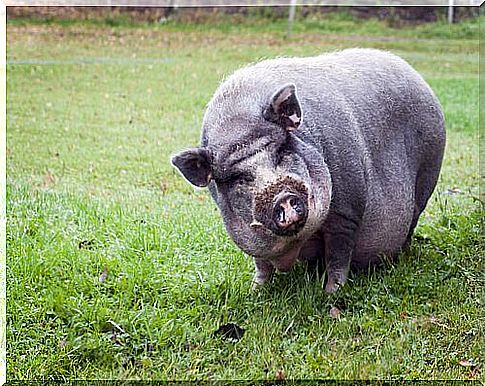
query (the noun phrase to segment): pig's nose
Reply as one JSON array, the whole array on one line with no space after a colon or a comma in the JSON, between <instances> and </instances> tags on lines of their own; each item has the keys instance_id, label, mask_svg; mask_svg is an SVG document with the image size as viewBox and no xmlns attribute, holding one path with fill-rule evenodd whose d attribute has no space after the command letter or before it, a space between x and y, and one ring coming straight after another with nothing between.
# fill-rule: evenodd
<instances>
[{"instance_id":1,"label":"pig's nose","mask_svg":"<svg viewBox=\"0 0 485 386\"><path fill-rule=\"evenodd\" d=\"M286 193L276 199L273 209L273 219L278 228L282 230L292 231L296 232L304 225L307 215L307 210L306 205L300 197L292 193Z\"/></svg>"}]
</instances>

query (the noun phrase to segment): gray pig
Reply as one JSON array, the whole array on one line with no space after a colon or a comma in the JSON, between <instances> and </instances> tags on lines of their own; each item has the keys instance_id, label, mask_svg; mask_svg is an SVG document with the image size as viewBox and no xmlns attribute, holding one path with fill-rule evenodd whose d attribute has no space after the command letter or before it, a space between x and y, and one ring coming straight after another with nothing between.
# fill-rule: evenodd
<instances>
[{"instance_id":1,"label":"gray pig","mask_svg":"<svg viewBox=\"0 0 485 386\"><path fill-rule=\"evenodd\" d=\"M240 69L222 83L209 103L204 117L200 147L182 151L172 157L172 163L191 184L200 187L208 187L221 212L226 229L236 244L246 253L253 256L256 268L254 283L259 286L268 281L275 270L287 271L297 259L309 262L310 267L321 263L327 272L326 292L332 293L345 283L350 267L365 268L380 262L384 257L392 258L409 245L418 220L437 182L445 146L444 116L439 102L423 78L403 60L392 54L374 49L348 49L342 51L310 58L281 58L263 61Z\"/></svg>"}]
</instances>

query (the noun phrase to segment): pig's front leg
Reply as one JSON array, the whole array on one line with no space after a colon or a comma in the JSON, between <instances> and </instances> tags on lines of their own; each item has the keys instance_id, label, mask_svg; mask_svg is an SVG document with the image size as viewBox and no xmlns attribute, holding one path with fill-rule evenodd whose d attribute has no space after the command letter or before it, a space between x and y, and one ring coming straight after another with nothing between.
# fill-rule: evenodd
<instances>
[{"instance_id":1,"label":"pig's front leg","mask_svg":"<svg viewBox=\"0 0 485 386\"><path fill-rule=\"evenodd\" d=\"M326 235L325 239L327 283L325 289L326 293L335 293L340 287L344 285L347 280L353 248L349 244L345 236L341 235Z\"/></svg>"},{"instance_id":2,"label":"pig's front leg","mask_svg":"<svg viewBox=\"0 0 485 386\"><path fill-rule=\"evenodd\" d=\"M268 282L271 278L275 270L274 266L268 260L254 258L254 261L256 270L255 274L253 278L253 289L263 285Z\"/></svg>"},{"instance_id":3,"label":"pig's front leg","mask_svg":"<svg viewBox=\"0 0 485 386\"><path fill-rule=\"evenodd\" d=\"M325 289L326 293L334 293L346 283L349 271L351 261L355 245L355 236L357 229L357 222L338 215L333 215L330 220L333 225L330 229L326 231L324 235L325 253L325 258L327 277L327 283Z\"/></svg>"}]
</instances>

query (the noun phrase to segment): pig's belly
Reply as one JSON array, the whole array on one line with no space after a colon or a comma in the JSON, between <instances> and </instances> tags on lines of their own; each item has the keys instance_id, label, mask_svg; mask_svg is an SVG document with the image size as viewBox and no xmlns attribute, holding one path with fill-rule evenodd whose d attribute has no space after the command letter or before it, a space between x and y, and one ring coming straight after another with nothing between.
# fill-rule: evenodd
<instances>
[{"instance_id":1,"label":"pig's belly","mask_svg":"<svg viewBox=\"0 0 485 386\"><path fill-rule=\"evenodd\" d=\"M366 265L369 263L376 263L380 261L382 256L394 257L398 253L405 242L410 229L413 217L415 203L414 200L414 193L415 187L411 184L402 184L399 186L378 186L371 191L369 196L361 225L356 238L356 243L354 252L353 261L359 265Z\"/></svg>"}]
</instances>

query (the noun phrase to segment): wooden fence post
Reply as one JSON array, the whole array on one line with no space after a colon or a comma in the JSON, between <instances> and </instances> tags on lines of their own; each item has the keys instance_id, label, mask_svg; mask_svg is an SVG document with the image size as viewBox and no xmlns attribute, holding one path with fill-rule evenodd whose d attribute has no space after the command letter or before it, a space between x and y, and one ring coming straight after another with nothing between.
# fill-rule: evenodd
<instances>
[{"instance_id":1,"label":"wooden fence post","mask_svg":"<svg viewBox=\"0 0 485 386\"><path fill-rule=\"evenodd\" d=\"M454 8L453 10L454 0L449 0L448 13L448 23L451 24L453 23L453 16Z\"/></svg>"},{"instance_id":2,"label":"wooden fence post","mask_svg":"<svg viewBox=\"0 0 485 386\"><path fill-rule=\"evenodd\" d=\"M292 33L293 26L296 10L296 1L298 0L291 0L289 9L288 26L287 37L290 38Z\"/></svg>"}]
</instances>

